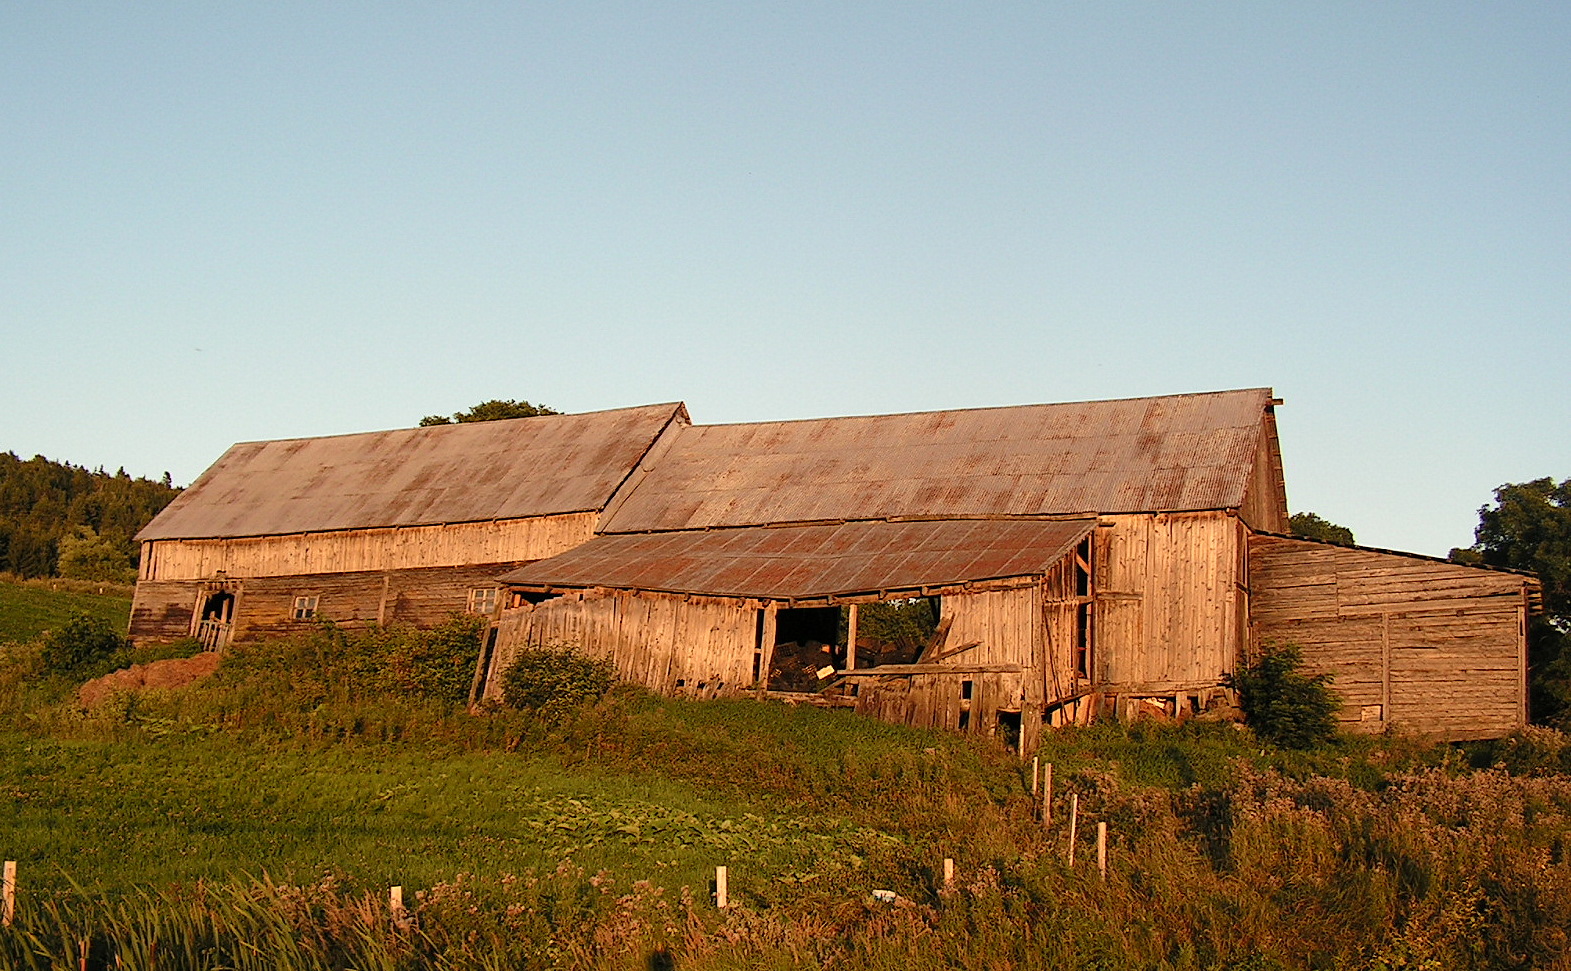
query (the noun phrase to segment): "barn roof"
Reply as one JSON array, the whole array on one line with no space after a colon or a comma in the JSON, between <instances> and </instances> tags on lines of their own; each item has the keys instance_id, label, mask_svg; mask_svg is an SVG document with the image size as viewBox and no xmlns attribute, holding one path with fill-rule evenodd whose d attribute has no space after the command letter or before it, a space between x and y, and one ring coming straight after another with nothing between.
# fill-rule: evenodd
<instances>
[{"instance_id":1,"label":"barn roof","mask_svg":"<svg viewBox=\"0 0 1571 971\"><path fill-rule=\"evenodd\" d=\"M601 510L666 426L688 418L683 404L673 403L580 414L543 416L314 438L236 444L138 534L141 540L255 536L330 530L485 521Z\"/></svg>"},{"instance_id":2,"label":"barn roof","mask_svg":"<svg viewBox=\"0 0 1571 971\"><path fill-rule=\"evenodd\" d=\"M894 522L883 521L600 536L572 550L504 574L503 583L533 587L600 587L688 594L793 600L893 591L1043 574L1097 525L1095 519L1064 520L961 520Z\"/></svg>"},{"instance_id":3,"label":"barn roof","mask_svg":"<svg viewBox=\"0 0 1571 971\"><path fill-rule=\"evenodd\" d=\"M1159 397L800 421L689 426L674 430L645 461L639 477L606 513L602 532L631 532L835 520L972 515L1025 515L1178 511L1242 507L1273 398L1269 388Z\"/></svg>"}]
</instances>

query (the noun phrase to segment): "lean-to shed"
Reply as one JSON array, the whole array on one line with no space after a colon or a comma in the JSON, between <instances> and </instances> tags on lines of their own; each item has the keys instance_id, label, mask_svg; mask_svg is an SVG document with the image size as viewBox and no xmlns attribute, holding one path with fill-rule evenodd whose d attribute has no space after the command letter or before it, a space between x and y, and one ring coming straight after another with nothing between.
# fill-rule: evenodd
<instances>
[{"instance_id":1,"label":"lean-to shed","mask_svg":"<svg viewBox=\"0 0 1571 971\"><path fill-rule=\"evenodd\" d=\"M497 575L534 560L560 553L589 539L604 508L662 433L689 420L682 404L665 404L573 415L554 415L316 438L244 443L233 446L139 534L143 552L130 625L131 637L152 641L197 635L210 645L297 629L319 617L342 623L433 624L458 611L493 614L497 604Z\"/></svg>"}]
</instances>

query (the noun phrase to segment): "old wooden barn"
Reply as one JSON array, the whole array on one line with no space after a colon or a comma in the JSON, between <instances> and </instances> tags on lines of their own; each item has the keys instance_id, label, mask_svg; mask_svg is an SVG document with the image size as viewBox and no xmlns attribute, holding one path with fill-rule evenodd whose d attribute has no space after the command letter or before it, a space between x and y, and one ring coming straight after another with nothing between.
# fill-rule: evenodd
<instances>
[{"instance_id":1,"label":"old wooden barn","mask_svg":"<svg viewBox=\"0 0 1571 971\"><path fill-rule=\"evenodd\" d=\"M1242 657L1273 642L1302 642L1312 665L1346 682L1344 721L1372 731L1395 724L1448 739L1503 734L1523 725L1525 633L1531 578L1367 549L1343 549L1286 538L1287 508L1271 391L1251 390L1142 399L817 420L671 428L611 505L597 537L579 548L504 575L512 595L482 684L494 698L499 674L517 649L567 643L613 659L623 674L664 692L707 696L788 690L781 653L817 649L826 669L821 692L886 719L972 731L1017 733L1027 746L1041 726L1086 720L1100 713L1194 714L1211 704ZM917 658L859 664L856 615L861 604L929 598L938 606L941 628ZM1385 654L1370 658L1369 623L1383 622ZM1333 602L1311 601L1331 584Z\"/></svg>"},{"instance_id":2,"label":"old wooden barn","mask_svg":"<svg viewBox=\"0 0 1571 971\"><path fill-rule=\"evenodd\" d=\"M680 403L592 413L427 427L343 436L236 444L139 534L142 550L130 628L131 637L155 641L197 635L211 646L299 629L320 617L349 625L400 622L419 626L436 624L456 612L495 613L499 573L571 549L591 538L604 508L666 426L688 420Z\"/></svg>"},{"instance_id":3,"label":"old wooden barn","mask_svg":"<svg viewBox=\"0 0 1571 971\"><path fill-rule=\"evenodd\" d=\"M702 697L768 695L842 705L892 721L1006 735L1029 747L1041 728L1114 715L1190 716L1225 698L1222 681L1245 657L1274 643L1301 643L1312 666L1335 676L1349 728L1378 731L1393 726L1448 739L1504 735L1525 723L1525 628L1537 587L1530 577L1379 550L1333 546L1292 538L1270 389L1134 399L734 425L691 425L681 405L237 446L147 529L132 630L138 636L248 637L292 628L318 615L349 623L432 623L456 609L495 613L494 635L476 673L479 696L497 698L503 672L521 649L567 645L612 660L622 675L664 693ZM930 638L898 650L859 635L859 614L911 603L931 605L938 620Z\"/></svg>"}]
</instances>

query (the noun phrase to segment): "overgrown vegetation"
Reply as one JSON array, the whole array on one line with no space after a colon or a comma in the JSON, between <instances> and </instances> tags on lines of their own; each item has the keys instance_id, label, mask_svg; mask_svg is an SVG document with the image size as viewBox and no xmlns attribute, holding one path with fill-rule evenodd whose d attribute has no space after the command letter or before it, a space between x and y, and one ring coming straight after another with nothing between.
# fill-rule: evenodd
<instances>
[{"instance_id":1,"label":"overgrown vegetation","mask_svg":"<svg viewBox=\"0 0 1571 971\"><path fill-rule=\"evenodd\" d=\"M547 716L557 716L599 701L617 681L614 667L606 661L589 657L568 647L521 650L503 676L501 689L504 702L514 708L535 711Z\"/></svg>"},{"instance_id":2,"label":"overgrown vegetation","mask_svg":"<svg viewBox=\"0 0 1571 971\"><path fill-rule=\"evenodd\" d=\"M0 854L22 864L17 924L0 935L0 967L75 968L85 940L92 966L187 968L789 968L1300 969L1571 968L1571 782L1565 736L1542 728L1499 742L1452 748L1396 737L1344 738L1300 750L1263 745L1253 732L1218 723L1103 725L1048 734L1040 756L1056 768L1050 821L1039 820L1027 763L988 741L887 725L847 713L745 701L679 702L618 684L593 701L547 714L504 707L472 715L448 692L408 695L416 666L389 676L387 659L424 657L409 633L321 628L291 640L236 647L213 678L177 692L121 697L91 712L37 688L40 643L0 648ZM732 909L716 911L708 887L716 864L729 866ZM404 885L413 923L397 928L386 905L388 885ZM1109 873L1095 871L1095 822L1110 828ZM1070 796L1080 808L1076 865L1067 864ZM956 859L956 885L942 885L943 858Z\"/></svg>"},{"instance_id":3,"label":"overgrown vegetation","mask_svg":"<svg viewBox=\"0 0 1571 971\"><path fill-rule=\"evenodd\" d=\"M1286 748L1305 749L1325 744L1334 738L1337 729L1336 718L1340 705L1328 675L1308 675L1303 670L1302 650L1296 644L1271 647L1224 679L1224 683L1238 690L1241 707L1248 725L1263 739Z\"/></svg>"}]
</instances>

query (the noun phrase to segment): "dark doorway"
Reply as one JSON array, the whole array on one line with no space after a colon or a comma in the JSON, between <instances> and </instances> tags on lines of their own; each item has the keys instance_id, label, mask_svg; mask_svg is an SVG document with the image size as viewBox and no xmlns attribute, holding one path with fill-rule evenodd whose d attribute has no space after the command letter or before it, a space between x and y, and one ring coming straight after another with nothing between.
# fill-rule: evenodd
<instances>
[{"instance_id":1,"label":"dark doorway","mask_svg":"<svg viewBox=\"0 0 1571 971\"><path fill-rule=\"evenodd\" d=\"M817 691L820 687L819 670L826 667L835 668L843 663L835 647L841 634L841 608L837 606L779 609L776 614L776 633L768 680L768 690L803 692Z\"/></svg>"},{"instance_id":2,"label":"dark doorway","mask_svg":"<svg viewBox=\"0 0 1571 971\"><path fill-rule=\"evenodd\" d=\"M235 592L228 590L210 591L202 601L194 633L205 649L212 651L224 649L231 640L236 602Z\"/></svg>"}]
</instances>

